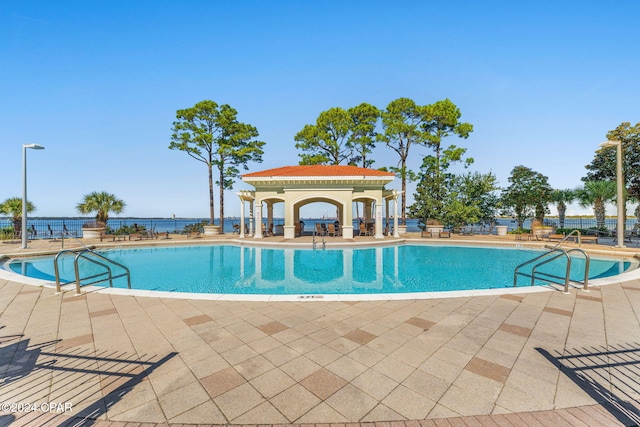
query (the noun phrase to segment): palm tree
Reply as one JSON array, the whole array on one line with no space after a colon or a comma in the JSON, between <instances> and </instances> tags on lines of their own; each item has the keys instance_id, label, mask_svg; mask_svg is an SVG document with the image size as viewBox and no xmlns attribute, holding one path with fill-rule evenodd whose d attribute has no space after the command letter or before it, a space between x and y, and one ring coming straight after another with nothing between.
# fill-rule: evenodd
<instances>
[{"instance_id":1,"label":"palm tree","mask_svg":"<svg viewBox=\"0 0 640 427\"><path fill-rule=\"evenodd\" d=\"M118 214L124 211L126 205L125 202L119 199L115 195L102 191L104 192L94 192L84 195L82 203L77 204L76 208L78 212L85 214L96 211L96 226L101 227L106 226L108 220L109 212L112 212Z\"/></svg>"},{"instance_id":2,"label":"palm tree","mask_svg":"<svg viewBox=\"0 0 640 427\"><path fill-rule=\"evenodd\" d=\"M10 215L12 216L14 231L17 232L21 231L22 211L22 199L19 197L14 197L5 200L0 206L0 213ZM31 202L27 201L27 214L32 212L37 208Z\"/></svg>"},{"instance_id":3,"label":"palm tree","mask_svg":"<svg viewBox=\"0 0 640 427\"><path fill-rule=\"evenodd\" d=\"M617 193L615 181L587 181L582 189L576 189L576 195L580 205L580 206L585 207L593 206L594 212L596 219L596 226L599 228L605 228L605 203L611 201L615 198Z\"/></svg>"},{"instance_id":4,"label":"palm tree","mask_svg":"<svg viewBox=\"0 0 640 427\"><path fill-rule=\"evenodd\" d=\"M559 228L564 228L564 224L567 205L571 203L575 200L576 196L576 192L571 189L566 189L562 190L553 190L551 197L553 202L556 203L558 212L559 220Z\"/></svg>"}]
</instances>

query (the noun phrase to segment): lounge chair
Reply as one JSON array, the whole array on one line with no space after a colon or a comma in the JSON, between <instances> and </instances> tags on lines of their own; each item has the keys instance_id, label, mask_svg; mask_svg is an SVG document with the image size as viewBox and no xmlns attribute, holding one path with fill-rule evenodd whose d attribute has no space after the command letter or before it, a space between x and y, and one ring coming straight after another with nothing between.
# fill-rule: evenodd
<instances>
[{"instance_id":1,"label":"lounge chair","mask_svg":"<svg viewBox=\"0 0 640 427\"><path fill-rule=\"evenodd\" d=\"M325 233L325 231L323 227L323 224L319 223L316 223L316 231L318 235L324 235Z\"/></svg>"},{"instance_id":2,"label":"lounge chair","mask_svg":"<svg viewBox=\"0 0 640 427\"><path fill-rule=\"evenodd\" d=\"M635 238L640 241L640 223L636 223L633 228L633 229L629 230L625 230L625 240L628 240L631 244L632 242L632 238L636 237Z\"/></svg>"},{"instance_id":3,"label":"lounge chair","mask_svg":"<svg viewBox=\"0 0 640 427\"><path fill-rule=\"evenodd\" d=\"M54 240L56 240L55 234L53 230L50 225L50 224L47 225L48 231L48 235L49 239Z\"/></svg>"},{"instance_id":4,"label":"lounge chair","mask_svg":"<svg viewBox=\"0 0 640 427\"><path fill-rule=\"evenodd\" d=\"M340 228L336 227L335 223L328 223L327 226L327 235L330 235L334 237L339 236L339 229Z\"/></svg>"},{"instance_id":5,"label":"lounge chair","mask_svg":"<svg viewBox=\"0 0 640 427\"><path fill-rule=\"evenodd\" d=\"M65 236L70 237L77 237L77 233L74 231L72 231L68 230L65 224L63 224L63 232Z\"/></svg>"},{"instance_id":6,"label":"lounge chair","mask_svg":"<svg viewBox=\"0 0 640 427\"><path fill-rule=\"evenodd\" d=\"M302 225L299 221L298 223L295 223L294 230L294 236L301 236L302 234Z\"/></svg>"}]
</instances>

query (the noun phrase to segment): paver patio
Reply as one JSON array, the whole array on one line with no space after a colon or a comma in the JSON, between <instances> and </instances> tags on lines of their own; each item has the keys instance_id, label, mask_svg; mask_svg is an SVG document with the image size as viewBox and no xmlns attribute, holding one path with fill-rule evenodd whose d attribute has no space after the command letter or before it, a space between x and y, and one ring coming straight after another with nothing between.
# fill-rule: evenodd
<instances>
[{"instance_id":1,"label":"paver patio","mask_svg":"<svg viewBox=\"0 0 640 427\"><path fill-rule=\"evenodd\" d=\"M460 425L636 425L640 420L640 279L593 288L589 293L573 289L568 296L558 291L418 300L344 302L313 301L289 302L213 301L114 295L96 291L76 296L72 290L58 295L54 290L0 277L0 425L90 425L124 425L128 423L213 424L309 424L385 422L403 426Z\"/></svg>"}]
</instances>

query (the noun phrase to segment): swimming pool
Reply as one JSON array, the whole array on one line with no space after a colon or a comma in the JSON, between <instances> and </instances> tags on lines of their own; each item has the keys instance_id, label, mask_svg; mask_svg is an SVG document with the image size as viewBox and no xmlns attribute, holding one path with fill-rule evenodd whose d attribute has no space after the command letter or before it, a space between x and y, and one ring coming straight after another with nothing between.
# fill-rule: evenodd
<instances>
[{"instance_id":1,"label":"swimming pool","mask_svg":"<svg viewBox=\"0 0 640 427\"><path fill-rule=\"evenodd\" d=\"M249 247L232 245L157 247L103 250L99 253L130 268L132 289L210 294L310 295L325 294L384 294L505 288L512 287L514 270L516 266L542 253L533 249L468 247L460 246L428 246L407 244L396 246L315 250L310 249ZM54 281L53 257L13 260L8 266L12 271L31 277ZM590 280L619 274L629 269L630 261L599 258L591 258ZM74 280L73 256L61 258L61 278L69 282ZM543 266L542 271L564 277L565 262L559 260ZM572 280L582 280L584 273L584 259L573 258L571 276ZM95 265L81 262L81 272L85 276L97 271ZM114 286L126 288L126 278L114 281ZM529 281L521 277L519 286L530 285Z\"/></svg>"}]
</instances>

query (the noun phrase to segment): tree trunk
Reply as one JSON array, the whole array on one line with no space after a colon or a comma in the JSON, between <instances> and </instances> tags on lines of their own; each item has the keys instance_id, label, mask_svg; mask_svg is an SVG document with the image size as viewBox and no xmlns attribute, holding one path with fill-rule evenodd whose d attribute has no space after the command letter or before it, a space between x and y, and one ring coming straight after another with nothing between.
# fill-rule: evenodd
<instances>
[{"instance_id":1,"label":"tree trunk","mask_svg":"<svg viewBox=\"0 0 640 427\"><path fill-rule=\"evenodd\" d=\"M605 206L603 201L601 200L596 200L594 204L594 212L596 219L596 227L601 228L605 227Z\"/></svg>"},{"instance_id":2,"label":"tree trunk","mask_svg":"<svg viewBox=\"0 0 640 427\"><path fill-rule=\"evenodd\" d=\"M219 182L220 183L219 188L220 196L219 194L220 214L220 233L223 234L224 232L224 180L223 169L221 168L218 170L220 171Z\"/></svg>"},{"instance_id":3,"label":"tree trunk","mask_svg":"<svg viewBox=\"0 0 640 427\"><path fill-rule=\"evenodd\" d=\"M407 173L406 168L406 159L403 158L401 162L402 179L401 186L401 192L402 190L401 199L401 220L400 225L406 225L406 177Z\"/></svg>"},{"instance_id":4,"label":"tree trunk","mask_svg":"<svg viewBox=\"0 0 640 427\"><path fill-rule=\"evenodd\" d=\"M210 162L208 165L209 191L210 201L210 225L214 225L214 196L213 185L212 170L212 166Z\"/></svg>"},{"instance_id":5,"label":"tree trunk","mask_svg":"<svg viewBox=\"0 0 640 427\"><path fill-rule=\"evenodd\" d=\"M564 203L560 203L557 207L559 219L559 228L564 228L565 217L566 211L566 206Z\"/></svg>"}]
</instances>

